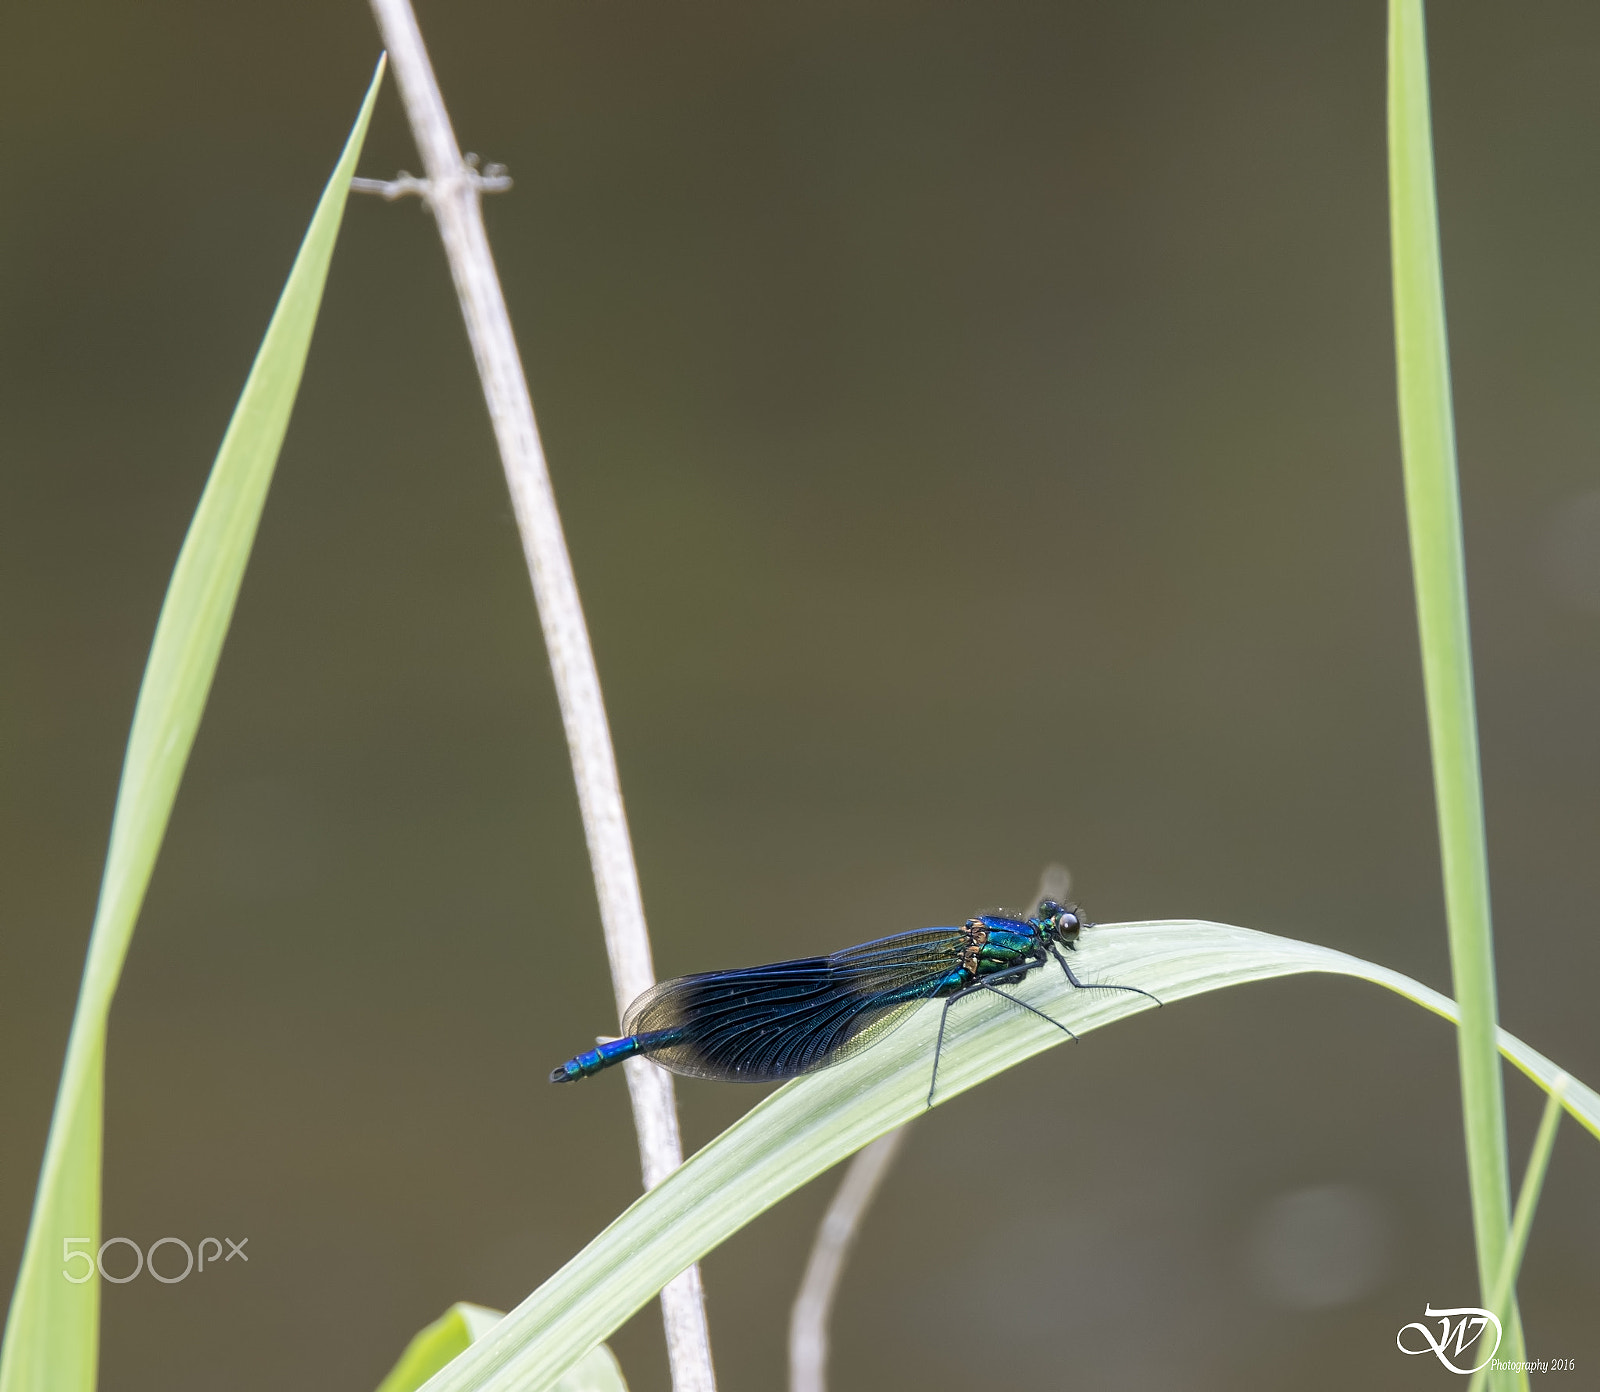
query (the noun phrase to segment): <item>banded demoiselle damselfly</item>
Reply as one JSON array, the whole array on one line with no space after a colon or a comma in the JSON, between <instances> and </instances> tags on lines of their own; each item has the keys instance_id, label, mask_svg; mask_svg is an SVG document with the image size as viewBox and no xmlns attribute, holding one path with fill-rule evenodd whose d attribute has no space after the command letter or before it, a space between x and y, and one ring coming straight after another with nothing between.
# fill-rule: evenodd
<instances>
[{"instance_id":1,"label":"banded demoiselle damselfly","mask_svg":"<svg viewBox=\"0 0 1600 1392\"><path fill-rule=\"evenodd\" d=\"M1056 961L1075 988L1131 991L1162 1002L1140 987L1082 982L1060 949L1074 950L1085 923L1074 909L1045 898L1031 919L994 912L968 920L962 928L936 927L897 934L821 956L767 965L686 976L658 983L631 1004L623 1020L624 1036L577 1055L550 1073L552 1083L585 1078L632 1057L645 1056L680 1075L738 1082L767 1083L789 1079L846 1059L880 1039L926 1000L944 999L928 1097L932 1106L949 1010L959 1000L987 990L1041 1017L1076 1039L1068 1027L1000 987Z\"/></svg>"}]
</instances>

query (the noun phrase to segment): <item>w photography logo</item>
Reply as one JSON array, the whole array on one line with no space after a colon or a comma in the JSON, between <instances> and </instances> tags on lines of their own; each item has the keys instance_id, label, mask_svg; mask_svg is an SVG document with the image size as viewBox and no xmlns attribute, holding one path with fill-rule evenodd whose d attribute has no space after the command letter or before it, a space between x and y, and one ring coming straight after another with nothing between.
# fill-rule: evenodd
<instances>
[{"instance_id":1,"label":"w photography logo","mask_svg":"<svg viewBox=\"0 0 1600 1392\"><path fill-rule=\"evenodd\" d=\"M1494 1357L1502 1338L1501 1322L1491 1311L1476 1307L1435 1309L1429 1304L1425 1309L1425 1319L1437 1321L1439 1326L1437 1338L1425 1322L1414 1322L1401 1327L1396 1336L1397 1347L1407 1355L1435 1354L1444 1367L1454 1373L1468 1376L1488 1364ZM1494 1331L1493 1343L1478 1361L1468 1366L1460 1366L1470 1356L1467 1352L1491 1324ZM1424 1347L1408 1347L1406 1335L1416 1330L1424 1342Z\"/></svg>"}]
</instances>

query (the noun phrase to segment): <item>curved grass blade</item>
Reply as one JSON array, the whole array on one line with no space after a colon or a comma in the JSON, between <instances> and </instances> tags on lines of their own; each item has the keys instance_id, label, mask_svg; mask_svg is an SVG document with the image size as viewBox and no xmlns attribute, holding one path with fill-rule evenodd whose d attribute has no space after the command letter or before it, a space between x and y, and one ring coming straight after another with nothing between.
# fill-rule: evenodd
<instances>
[{"instance_id":1,"label":"curved grass blade","mask_svg":"<svg viewBox=\"0 0 1600 1392\"><path fill-rule=\"evenodd\" d=\"M87 1392L95 1386L98 1349L99 1277L92 1269L81 1283L65 1278L67 1243L78 1259L99 1249L104 1051L111 1002L213 677L302 374L355 162L362 145L383 70L381 61L339 162L323 193L232 418L182 548L161 611L135 710L113 817L106 864L31 1221L0 1353L0 1392Z\"/></svg>"},{"instance_id":2,"label":"curved grass blade","mask_svg":"<svg viewBox=\"0 0 1600 1392\"><path fill-rule=\"evenodd\" d=\"M891 1037L836 1067L795 1081L775 1092L632 1206L490 1332L428 1382L425 1392L540 1392L647 1302L663 1284L773 1204L866 1144L924 1111L938 1010L925 1008ZM1082 979L1138 984L1168 1002L1251 981L1305 972L1341 973L1383 985L1451 1022L1457 1019L1454 1002L1405 975L1330 949L1241 928L1195 920L1109 926L1085 931L1076 964ZM974 998L969 1012L953 1018L940 1073L940 1103L1064 1039L1060 1031L1027 1012ZM1038 973L1017 991L1034 1005L1069 1021L1079 1034L1155 1006L1127 992L1076 992L1058 974ZM1510 1061L1548 1091L1561 1071L1541 1054L1502 1030L1499 1049ZM1563 1105L1586 1129L1600 1138L1600 1096L1574 1080Z\"/></svg>"}]
</instances>

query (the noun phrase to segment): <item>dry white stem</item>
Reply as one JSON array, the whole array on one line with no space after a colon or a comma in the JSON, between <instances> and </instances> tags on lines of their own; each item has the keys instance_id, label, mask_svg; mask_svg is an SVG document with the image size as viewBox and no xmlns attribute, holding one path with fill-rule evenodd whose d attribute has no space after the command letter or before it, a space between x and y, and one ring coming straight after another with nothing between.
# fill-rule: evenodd
<instances>
[{"instance_id":1,"label":"dry white stem","mask_svg":"<svg viewBox=\"0 0 1600 1392\"><path fill-rule=\"evenodd\" d=\"M371 0L426 173L426 198L436 218L462 309L506 475L541 620L571 756L619 1012L655 981L649 939L600 684L523 371L481 215L480 194L487 176L463 160L409 0ZM693 1266L662 1290L663 1314L675 1392L714 1392L715 1386L699 1269ZM653 1187L681 1163L682 1155L671 1075L654 1065L635 1059L626 1068L646 1187Z\"/></svg>"},{"instance_id":2,"label":"dry white stem","mask_svg":"<svg viewBox=\"0 0 1600 1392\"><path fill-rule=\"evenodd\" d=\"M403 169L394 180L381 180L359 177L352 178L349 189L353 192L375 195L391 202L403 197L416 196L425 199L430 198L432 185L429 180L412 175ZM497 193L509 190L514 184L503 164L492 164L478 170L479 156L469 152L462 157L466 166L465 175L480 193Z\"/></svg>"},{"instance_id":3,"label":"dry white stem","mask_svg":"<svg viewBox=\"0 0 1600 1392\"><path fill-rule=\"evenodd\" d=\"M403 170L394 180L381 180L357 177L350 181L351 192L375 195L391 202L403 197L412 196L427 198L431 187L428 180L416 177Z\"/></svg>"},{"instance_id":4,"label":"dry white stem","mask_svg":"<svg viewBox=\"0 0 1600 1392\"><path fill-rule=\"evenodd\" d=\"M824 1392L830 1312L847 1257L862 1221L910 1126L902 1126L871 1143L854 1156L821 1224L793 1309L790 1328L790 1392Z\"/></svg>"}]
</instances>

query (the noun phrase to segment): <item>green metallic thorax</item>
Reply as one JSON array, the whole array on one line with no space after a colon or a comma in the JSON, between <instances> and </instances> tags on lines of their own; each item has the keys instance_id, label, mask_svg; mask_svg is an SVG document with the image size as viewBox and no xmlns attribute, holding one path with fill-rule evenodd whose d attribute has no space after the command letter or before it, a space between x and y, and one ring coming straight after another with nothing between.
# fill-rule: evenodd
<instances>
[{"instance_id":1,"label":"green metallic thorax","mask_svg":"<svg viewBox=\"0 0 1600 1392\"><path fill-rule=\"evenodd\" d=\"M977 975L981 976L1016 966L1027 960L1043 957L1043 946L1036 933L986 927L976 930L983 940L977 949Z\"/></svg>"},{"instance_id":2,"label":"green metallic thorax","mask_svg":"<svg viewBox=\"0 0 1600 1392\"><path fill-rule=\"evenodd\" d=\"M968 987L981 978L1009 971L1028 961L1044 962L1048 941L1036 924L990 916L967 921L964 929L967 939L960 966L951 972L940 985L936 995L947 996Z\"/></svg>"}]
</instances>

